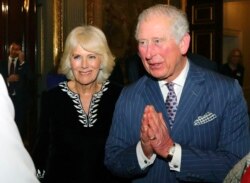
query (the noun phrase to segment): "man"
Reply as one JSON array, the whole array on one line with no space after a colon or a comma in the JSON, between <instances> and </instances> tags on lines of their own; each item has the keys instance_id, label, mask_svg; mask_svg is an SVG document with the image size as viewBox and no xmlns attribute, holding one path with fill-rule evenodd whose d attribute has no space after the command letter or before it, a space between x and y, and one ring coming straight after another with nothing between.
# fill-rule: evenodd
<instances>
[{"instance_id":1,"label":"man","mask_svg":"<svg viewBox=\"0 0 250 183\"><path fill-rule=\"evenodd\" d=\"M0 143L1 147L0 156L0 182L7 183L37 183L39 182L36 177L35 172L35 168L31 158L24 146L19 133L16 125L14 121L14 108L12 103L8 95L7 89L1 74L0 75L0 117L1 115L0 122Z\"/></svg>"},{"instance_id":2,"label":"man","mask_svg":"<svg viewBox=\"0 0 250 183\"><path fill-rule=\"evenodd\" d=\"M21 46L17 43L14 42L10 45L9 50L9 54L8 58L0 63L0 72L3 76L7 86L10 97L11 98L15 108L15 120L22 137L26 136L25 135L25 124L27 116L28 109L31 96L30 94L31 88L30 84L31 84L32 77L30 69L28 63L24 61L24 54L21 50Z\"/></svg>"},{"instance_id":3,"label":"man","mask_svg":"<svg viewBox=\"0 0 250 183\"><path fill-rule=\"evenodd\" d=\"M227 173L235 163L248 153L250 148L249 123L246 105L240 85L235 81L210 70L202 68L192 63L186 56L190 41L188 22L185 14L181 11L172 6L164 5L156 5L143 11L139 16L135 36L138 42L138 50L144 66L150 76L144 76L132 85L124 88L117 102L112 125L106 145L105 164L114 174L131 178L134 183L216 182L222 182Z\"/></svg>"}]
</instances>

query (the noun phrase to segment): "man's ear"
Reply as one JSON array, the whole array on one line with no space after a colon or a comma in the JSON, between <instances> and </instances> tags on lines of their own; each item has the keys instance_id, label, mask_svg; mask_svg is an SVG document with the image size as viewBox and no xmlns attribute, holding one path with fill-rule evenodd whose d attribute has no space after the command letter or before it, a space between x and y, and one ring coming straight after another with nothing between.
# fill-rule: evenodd
<instances>
[{"instance_id":1,"label":"man's ear","mask_svg":"<svg viewBox=\"0 0 250 183\"><path fill-rule=\"evenodd\" d=\"M180 51L184 56L186 54L189 48L190 42L190 38L191 40L189 33L186 33L181 40L179 44Z\"/></svg>"}]
</instances>

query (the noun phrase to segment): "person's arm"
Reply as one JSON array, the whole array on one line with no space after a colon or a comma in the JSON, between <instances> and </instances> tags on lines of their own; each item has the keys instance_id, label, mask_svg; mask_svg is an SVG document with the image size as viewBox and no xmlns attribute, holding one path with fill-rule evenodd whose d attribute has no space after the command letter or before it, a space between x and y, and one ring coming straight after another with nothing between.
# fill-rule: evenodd
<instances>
[{"instance_id":1,"label":"person's arm","mask_svg":"<svg viewBox=\"0 0 250 183\"><path fill-rule=\"evenodd\" d=\"M7 89L1 74L0 77L0 117L1 115L0 122L0 143L1 147L0 156L0 182L9 183L7 182L16 183L39 183L35 175L35 168L32 160L29 154L25 148L23 143L14 120L14 107L8 95Z\"/></svg>"}]
</instances>

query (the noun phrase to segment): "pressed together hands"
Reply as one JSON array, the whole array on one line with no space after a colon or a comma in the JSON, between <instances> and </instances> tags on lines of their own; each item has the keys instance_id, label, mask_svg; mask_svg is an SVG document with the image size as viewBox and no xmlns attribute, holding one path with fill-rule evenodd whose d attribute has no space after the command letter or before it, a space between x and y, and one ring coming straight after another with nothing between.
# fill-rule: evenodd
<instances>
[{"instance_id":1,"label":"pressed together hands","mask_svg":"<svg viewBox=\"0 0 250 183\"><path fill-rule=\"evenodd\" d=\"M174 143L171 137L170 137L168 129L162 115L162 113L156 111L152 105L147 105L145 108L142 119L141 130L141 144L144 154L148 157L146 158L150 158L153 154L154 153L164 158L166 158L168 155L170 149L174 144Z\"/></svg>"}]
</instances>

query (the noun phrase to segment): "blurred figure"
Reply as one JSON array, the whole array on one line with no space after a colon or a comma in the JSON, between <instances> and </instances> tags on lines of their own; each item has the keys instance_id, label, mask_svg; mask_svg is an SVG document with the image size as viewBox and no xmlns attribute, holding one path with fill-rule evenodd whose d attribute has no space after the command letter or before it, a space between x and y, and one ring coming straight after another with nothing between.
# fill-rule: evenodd
<instances>
[{"instance_id":1,"label":"blurred figure","mask_svg":"<svg viewBox=\"0 0 250 183\"><path fill-rule=\"evenodd\" d=\"M36 177L35 172L35 168L31 158L24 146L16 125L14 119L14 107L9 97L7 89L1 74L0 75L0 133L0 144L1 148L0 153L0 183L37 183L39 182Z\"/></svg>"},{"instance_id":2,"label":"blurred figure","mask_svg":"<svg viewBox=\"0 0 250 183\"><path fill-rule=\"evenodd\" d=\"M191 62L201 67L206 68L213 71L218 72L218 67L217 63L209 59L202 55L193 53L189 51L188 52L187 57L189 58Z\"/></svg>"},{"instance_id":3,"label":"blurred figure","mask_svg":"<svg viewBox=\"0 0 250 183\"><path fill-rule=\"evenodd\" d=\"M231 50L228 56L228 62L222 65L220 69L220 72L225 75L226 75L235 79L237 79L241 86L243 86L244 72L244 66L242 64L242 54L240 50L241 49L236 48L232 50Z\"/></svg>"},{"instance_id":4,"label":"blurred figure","mask_svg":"<svg viewBox=\"0 0 250 183\"><path fill-rule=\"evenodd\" d=\"M223 182L224 183L250 183L250 152L245 156L238 162L237 163L230 171L225 178Z\"/></svg>"},{"instance_id":5,"label":"blurred figure","mask_svg":"<svg viewBox=\"0 0 250 183\"><path fill-rule=\"evenodd\" d=\"M138 53L136 53L126 58L125 63L125 68L127 79L128 84L132 83L136 81L141 77L147 73L144 67L143 66L142 62Z\"/></svg>"},{"instance_id":6,"label":"blurred figure","mask_svg":"<svg viewBox=\"0 0 250 183\"><path fill-rule=\"evenodd\" d=\"M109 80L121 86L124 86L125 84L124 80L124 76L122 68L122 64L120 59L116 59L115 61L115 65L113 70L109 78Z\"/></svg>"},{"instance_id":7,"label":"blurred figure","mask_svg":"<svg viewBox=\"0 0 250 183\"><path fill-rule=\"evenodd\" d=\"M66 76L63 74L58 73L59 66L61 57L59 55L58 59L55 64L53 68L47 73L46 78L46 88L47 90L52 88L58 85L60 82L65 81L67 80Z\"/></svg>"},{"instance_id":8,"label":"blurred figure","mask_svg":"<svg viewBox=\"0 0 250 183\"><path fill-rule=\"evenodd\" d=\"M241 183L250 183L250 166L249 166L247 167L246 167L244 172L241 178Z\"/></svg>"},{"instance_id":9,"label":"blurred figure","mask_svg":"<svg viewBox=\"0 0 250 183\"><path fill-rule=\"evenodd\" d=\"M10 45L9 50L9 55L7 59L0 63L0 73L2 73L8 89L10 97L11 98L15 108L15 120L16 122L22 138L24 138L26 134L26 122L28 111L30 106L31 98L31 88L32 76L30 68L28 63L25 61L24 54L21 49L21 46L17 43L14 42Z\"/></svg>"},{"instance_id":10,"label":"blurred figure","mask_svg":"<svg viewBox=\"0 0 250 183\"><path fill-rule=\"evenodd\" d=\"M111 124L116 101L122 88L108 80L109 77L114 67L115 59L111 52L104 34L101 30L93 26L81 26L73 29L69 34L66 40L64 52L59 67L59 73L65 75L69 81L60 82L59 85L43 93L41 101L40 126L38 129L38 140L34 148L33 157L41 182L52 183L58 182L59 183L92 183L101 181L107 183L119 182L119 180L110 173L104 166L104 149L106 141Z\"/></svg>"}]
</instances>

